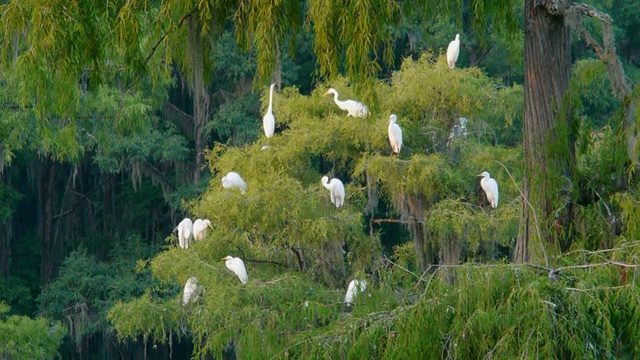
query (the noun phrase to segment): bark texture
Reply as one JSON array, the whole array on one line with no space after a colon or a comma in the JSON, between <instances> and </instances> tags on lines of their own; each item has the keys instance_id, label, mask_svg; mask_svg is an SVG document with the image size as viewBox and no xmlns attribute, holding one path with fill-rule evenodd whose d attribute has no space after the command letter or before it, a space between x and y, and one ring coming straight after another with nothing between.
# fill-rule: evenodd
<instances>
[{"instance_id":1,"label":"bark texture","mask_svg":"<svg viewBox=\"0 0 640 360\"><path fill-rule=\"evenodd\" d=\"M575 142L571 133L572 126L571 107L565 100L565 95L569 87L571 60L570 47L570 28L565 14L570 2L563 0L551 1L525 0L524 77L524 130L523 142L525 165L522 212L520 230L514 254L514 262L525 262L531 260L530 257L547 259L547 252L551 249L568 246L571 236L569 232L573 211L570 191L573 167Z\"/></svg>"},{"instance_id":2,"label":"bark texture","mask_svg":"<svg viewBox=\"0 0 640 360\"><path fill-rule=\"evenodd\" d=\"M48 156L42 164L41 170L39 192L39 207L40 211L39 232L42 246L41 273L41 283L43 288L50 283L56 275L62 254L61 244L58 244L54 235L54 199L56 188L56 163Z\"/></svg>"}]
</instances>

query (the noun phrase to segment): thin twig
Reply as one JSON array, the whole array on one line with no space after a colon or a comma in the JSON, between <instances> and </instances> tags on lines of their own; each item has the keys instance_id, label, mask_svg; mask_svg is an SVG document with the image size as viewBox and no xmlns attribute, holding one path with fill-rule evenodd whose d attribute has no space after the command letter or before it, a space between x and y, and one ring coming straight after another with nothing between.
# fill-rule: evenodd
<instances>
[{"instance_id":1,"label":"thin twig","mask_svg":"<svg viewBox=\"0 0 640 360\"><path fill-rule=\"evenodd\" d=\"M411 271L387 258L385 255L383 258L383 261L385 261L393 265L394 266L399 268L410 274L419 279L422 278L418 276L418 275Z\"/></svg>"},{"instance_id":2,"label":"thin twig","mask_svg":"<svg viewBox=\"0 0 640 360\"><path fill-rule=\"evenodd\" d=\"M204 261L200 258L198 254L195 250L194 247L190 247L190 248L192 252L196 257L196 259L206 266L219 272L221 270L215 267Z\"/></svg>"},{"instance_id":3,"label":"thin twig","mask_svg":"<svg viewBox=\"0 0 640 360\"><path fill-rule=\"evenodd\" d=\"M245 259L244 261L246 262L261 263L267 263L277 265L285 268L289 268L290 267L286 265L277 261L271 260L250 259L249 259Z\"/></svg>"}]
</instances>

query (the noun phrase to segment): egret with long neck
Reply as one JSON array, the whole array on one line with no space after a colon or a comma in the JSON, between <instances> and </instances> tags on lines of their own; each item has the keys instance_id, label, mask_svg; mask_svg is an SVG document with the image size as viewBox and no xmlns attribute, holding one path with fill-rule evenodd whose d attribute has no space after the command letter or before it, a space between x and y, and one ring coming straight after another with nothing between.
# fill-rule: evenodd
<instances>
[{"instance_id":1,"label":"egret with long neck","mask_svg":"<svg viewBox=\"0 0 640 360\"><path fill-rule=\"evenodd\" d=\"M498 185L495 179L491 178L488 172L485 171L478 175L483 177L480 183L482 188L485 192L487 198L492 208L497 208L499 196L498 191Z\"/></svg>"},{"instance_id":2,"label":"egret with long neck","mask_svg":"<svg viewBox=\"0 0 640 360\"><path fill-rule=\"evenodd\" d=\"M331 203L335 204L336 208L340 207L344 205L345 195L345 191L344 186L341 180L334 178L329 182L328 176L323 176L321 180L323 186L330 191Z\"/></svg>"},{"instance_id":3,"label":"egret with long neck","mask_svg":"<svg viewBox=\"0 0 640 360\"><path fill-rule=\"evenodd\" d=\"M390 144L394 153L400 153L401 148L403 143L402 136L402 131L400 127L396 122L397 118L395 114L391 114L389 121L388 133Z\"/></svg>"},{"instance_id":4,"label":"egret with long neck","mask_svg":"<svg viewBox=\"0 0 640 360\"><path fill-rule=\"evenodd\" d=\"M456 34L455 40L451 41L449 44L447 51L447 59L448 65L450 69L454 69L459 55L460 45L460 35Z\"/></svg>"},{"instance_id":5,"label":"egret with long neck","mask_svg":"<svg viewBox=\"0 0 640 360\"><path fill-rule=\"evenodd\" d=\"M269 103L267 111L263 118L263 126L265 134L267 138L271 138L273 136L275 128L275 118L272 111L273 105L273 95L275 84L271 84L270 89Z\"/></svg>"},{"instance_id":6,"label":"egret with long neck","mask_svg":"<svg viewBox=\"0 0 640 360\"><path fill-rule=\"evenodd\" d=\"M338 107L342 110L348 111L348 116L359 117L361 118L369 115L369 109L363 104L357 101L353 100L339 100L339 94L334 88L330 88L324 95L334 95L334 101Z\"/></svg>"}]
</instances>

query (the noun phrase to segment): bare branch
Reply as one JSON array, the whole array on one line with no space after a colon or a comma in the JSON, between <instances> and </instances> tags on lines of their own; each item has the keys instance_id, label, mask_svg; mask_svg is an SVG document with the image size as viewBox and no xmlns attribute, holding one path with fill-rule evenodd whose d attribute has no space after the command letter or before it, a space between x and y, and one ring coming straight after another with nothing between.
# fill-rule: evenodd
<instances>
[{"instance_id":1,"label":"bare branch","mask_svg":"<svg viewBox=\"0 0 640 360\"><path fill-rule=\"evenodd\" d=\"M571 3L571 8L579 12L580 14L595 18L603 22L608 25L609 25L613 22L611 17L607 14L599 11L593 7L589 5L582 3Z\"/></svg>"},{"instance_id":2,"label":"bare branch","mask_svg":"<svg viewBox=\"0 0 640 360\"><path fill-rule=\"evenodd\" d=\"M249 259L245 259L244 261L246 262L261 263L265 263L277 265L285 268L289 268L288 266L284 264L277 261L271 260L250 259Z\"/></svg>"}]
</instances>

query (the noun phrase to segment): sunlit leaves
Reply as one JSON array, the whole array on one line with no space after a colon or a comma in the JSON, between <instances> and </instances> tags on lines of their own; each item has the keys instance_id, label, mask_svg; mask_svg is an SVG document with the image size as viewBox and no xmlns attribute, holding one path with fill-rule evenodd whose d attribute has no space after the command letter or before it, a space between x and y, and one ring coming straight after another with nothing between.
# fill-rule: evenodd
<instances>
[{"instance_id":1,"label":"sunlit leaves","mask_svg":"<svg viewBox=\"0 0 640 360\"><path fill-rule=\"evenodd\" d=\"M6 317L6 313L9 311L9 307L3 303L0 303L0 356L11 358L54 358L58 353L58 349L66 333L64 326L57 322L52 325L42 318L32 319L28 317L15 315Z\"/></svg>"}]
</instances>

